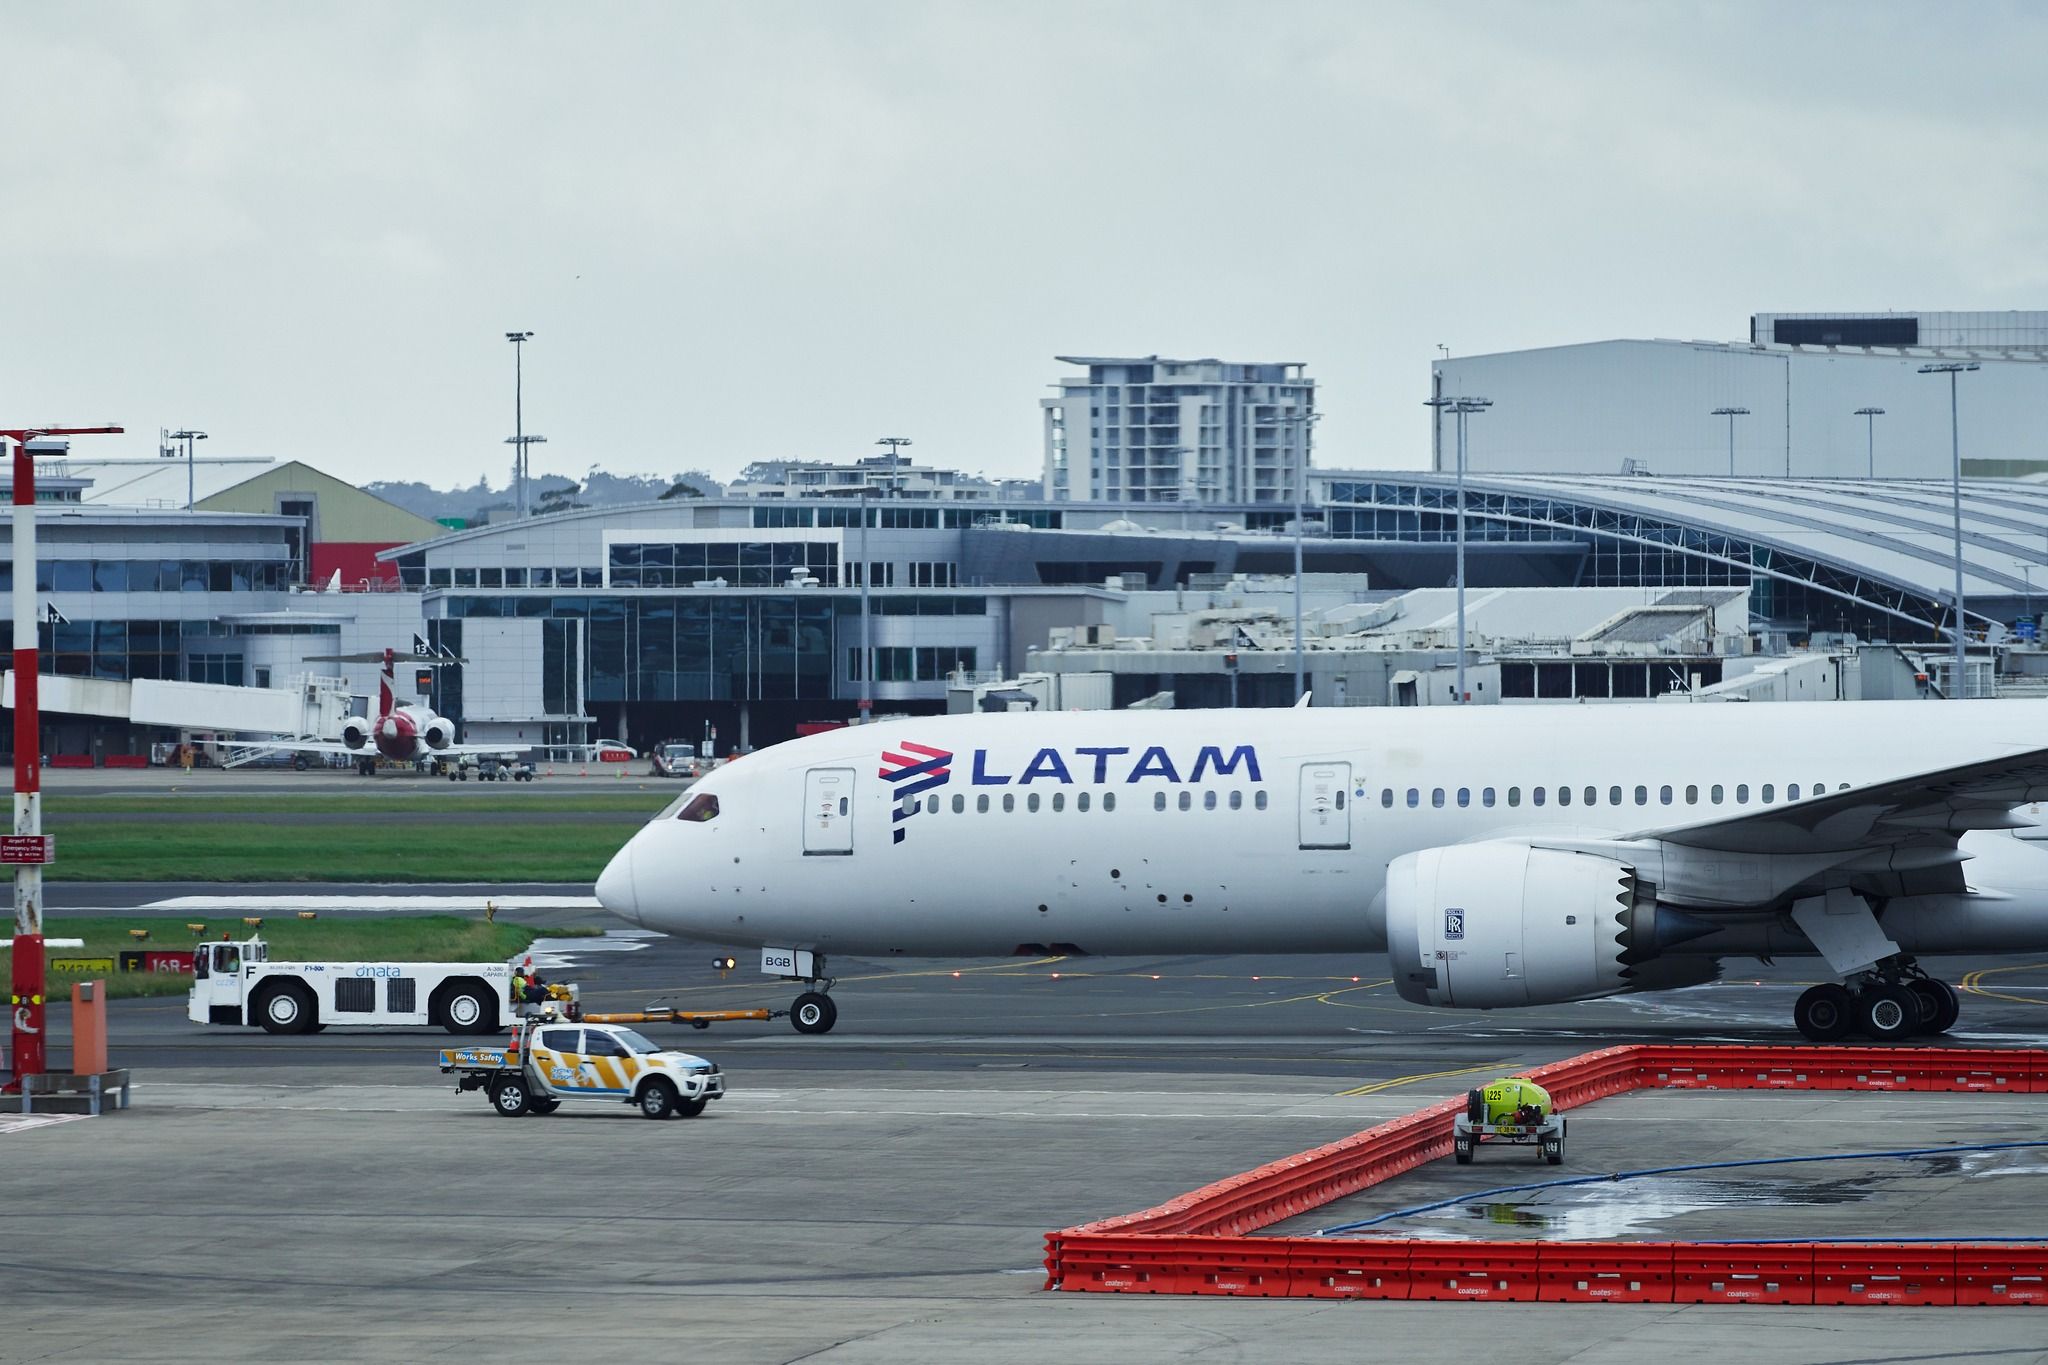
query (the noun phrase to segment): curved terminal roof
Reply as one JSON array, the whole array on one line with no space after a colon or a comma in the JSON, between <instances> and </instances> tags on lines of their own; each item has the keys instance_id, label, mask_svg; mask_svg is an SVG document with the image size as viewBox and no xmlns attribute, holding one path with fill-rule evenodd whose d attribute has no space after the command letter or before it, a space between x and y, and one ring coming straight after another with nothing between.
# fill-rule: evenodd
<instances>
[{"instance_id":1,"label":"curved terminal roof","mask_svg":"<svg viewBox=\"0 0 2048 1365\"><path fill-rule=\"evenodd\" d=\"M1695 555L1853 600L1892 616L1940 626L1954 591L1955 509L1950 482L1573 475L1467 475L1468 532L1475 538L1513 538L1539 529L1575 539L1610 538L1680 554ZM2002 624L2039 590L2048 595L2048 485L2004 480L1965 480L1961 500L1965 611L1970 618ZM1319 473L1329 507L1411 507L1440 514L1454 507L1455 477L1449 474L1376 472Z\"/></svg>"}]
</instances>

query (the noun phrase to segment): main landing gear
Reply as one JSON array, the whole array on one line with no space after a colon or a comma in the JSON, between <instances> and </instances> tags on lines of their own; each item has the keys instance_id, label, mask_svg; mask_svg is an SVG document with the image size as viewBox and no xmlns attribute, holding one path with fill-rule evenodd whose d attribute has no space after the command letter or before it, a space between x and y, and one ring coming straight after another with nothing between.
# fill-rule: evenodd
<instances>
[{"instance_id":1,"label":"main landing gear","mask_svg":"<svg viewBox=\"0 0 2048 1365\"><path fill-rule=\"evenodd\" d=\"M1809 988L1794 1005L1794 1022L1805 1037L1816 1042L1836 1042L1853 1031L1877 1042L1890 1043L1945 1033L1957 1023L1960 1007L1959 994L1947 983L1928 977L1911 956L1899 953L1849 977L1845 984L1828 983Z\"/></svg>"}]
</instances>

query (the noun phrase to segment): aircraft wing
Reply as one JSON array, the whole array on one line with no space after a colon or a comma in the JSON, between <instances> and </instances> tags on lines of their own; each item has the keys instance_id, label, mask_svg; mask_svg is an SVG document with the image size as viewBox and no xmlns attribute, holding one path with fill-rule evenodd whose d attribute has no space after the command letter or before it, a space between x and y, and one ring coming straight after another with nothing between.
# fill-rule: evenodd
<instances>
[{"instance_id":1,"label":"aircraft wing","mask_svg":"<svg viewBox=\"0 0 2048 1365\"><path fill-rule=\"evenodd\" d=\"M2014 807L2048 799L2048 747L2015 747L2009 754L1773 806L1755 807L1707 821L1647 829L1632 837L1716 852L1767 855L1814 855L1874 849L1954 845L1957 835L1974 830L2025 828L2036 822L2014 812Z\"/></svg>"}]
</instances>

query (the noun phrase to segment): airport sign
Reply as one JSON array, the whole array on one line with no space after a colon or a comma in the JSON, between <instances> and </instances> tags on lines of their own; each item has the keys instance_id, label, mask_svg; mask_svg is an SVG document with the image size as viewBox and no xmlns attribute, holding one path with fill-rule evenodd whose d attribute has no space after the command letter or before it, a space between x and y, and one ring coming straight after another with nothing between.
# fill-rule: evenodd
<instances>
[{"instance_id":1,"label":"airport sign","mask_svg":"<svg viewBox=\"0 0 2048 1365\"><path fill-rule=\"evenodd\" d=\"M53 863L55 839L53 835L0 835L0 865L40 865Z\"/></svg>"}]
</instances>

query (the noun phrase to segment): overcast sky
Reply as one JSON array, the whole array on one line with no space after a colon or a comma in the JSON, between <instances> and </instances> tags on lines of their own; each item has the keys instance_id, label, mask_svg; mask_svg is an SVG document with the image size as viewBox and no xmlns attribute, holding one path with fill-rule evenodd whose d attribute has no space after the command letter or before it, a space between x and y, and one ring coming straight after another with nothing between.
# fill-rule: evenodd
<instances>
[{"instance_id":1,"label":"overcast sky","mask_svg":"<svg viewBox=\"0 0 2048 1365\"><path fill-rule=\"evenodd\" d=\"M915 458L996 474L1037 474L1039 407L1063 352L1304 361L1321 386L1320 465L1426 465L1428 366L1439 342L1462 354L1624 336L1740 338L1754 310L2047 308L2048 137L2038 88L2048 9L2027 4L1756 4L978 3L493 4L0 3L0 419L117 419L131 435L92 440L94 453L149 456L163 424L209 430L207 453L302 458L345 478L505 483L512 418L511 328L528 329L526 412L539 470L731 474L751 458L849 458L885 434L912 437Z\"/></svg>"}]
</instances>

